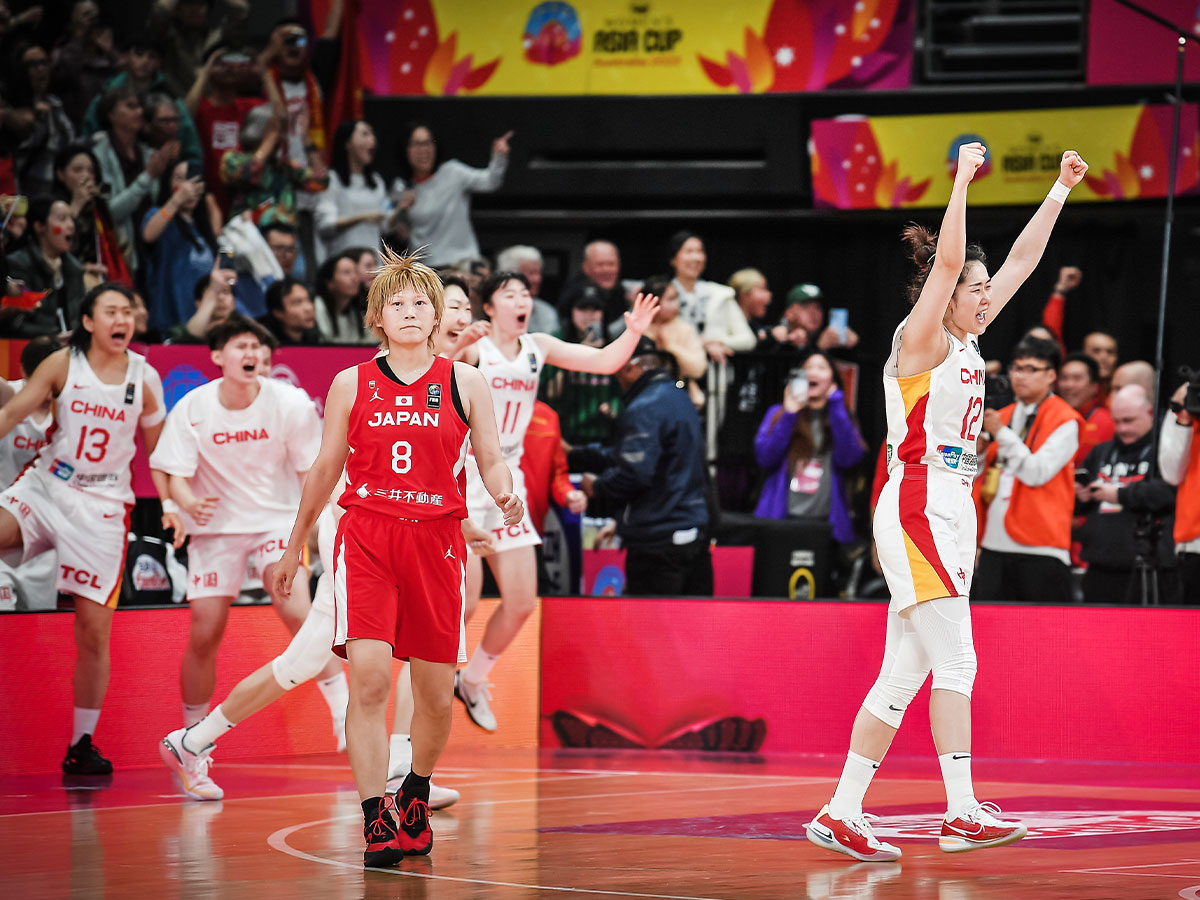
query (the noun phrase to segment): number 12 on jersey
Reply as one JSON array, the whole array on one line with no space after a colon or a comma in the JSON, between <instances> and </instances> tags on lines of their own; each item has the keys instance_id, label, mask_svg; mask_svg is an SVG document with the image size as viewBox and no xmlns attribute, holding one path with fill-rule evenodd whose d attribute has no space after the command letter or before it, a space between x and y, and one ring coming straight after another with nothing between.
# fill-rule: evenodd
<instances>
[{"instance_id":1,"label":"number 12 on jersey","mask_svg":"<svg viewBox=\"0 0 1200 900\"><path fill-rule=\"evenodd\" d=\"M961 433L961 437L968 441L975 441L977 437L976 427L983 413L984 407L983 398L973 397L969 400L967 409L964 415Z\"/></svg>"}]
</instances>

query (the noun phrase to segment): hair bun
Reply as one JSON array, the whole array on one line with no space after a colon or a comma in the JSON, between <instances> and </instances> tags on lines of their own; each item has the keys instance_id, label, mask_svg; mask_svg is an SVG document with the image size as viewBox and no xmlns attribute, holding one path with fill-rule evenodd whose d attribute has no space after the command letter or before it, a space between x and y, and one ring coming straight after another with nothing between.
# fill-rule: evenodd
<instances>
[{"instance_id":1,"label":"hair bun","mask_svg":"<svg viewBox=\"0 0 1200 900\"><path fill-rule=\"evenodd\" d=\"M936 251L937 233L915 223L910 223L902 229L901 239L907 245L909 257L922 269L933 257Z\"/></svg>"}]
</instances>

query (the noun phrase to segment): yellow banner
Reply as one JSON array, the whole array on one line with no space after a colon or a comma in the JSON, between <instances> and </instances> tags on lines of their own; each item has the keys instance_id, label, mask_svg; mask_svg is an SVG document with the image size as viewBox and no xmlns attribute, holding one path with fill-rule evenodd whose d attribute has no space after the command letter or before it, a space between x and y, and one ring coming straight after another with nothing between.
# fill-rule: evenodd
<instances>
[{"instance_id":1,"label":"yellow banner","mask_svg":"<svg viewBox=\"0 0 1200 900\"><path fill-rule=\"evenodd\" d=\"M648 95L789 92L835 89L899 89L910 84L914 0L907 0L611 0L531 2L515 0L358 0L358 8L348 11L357 39L363 86L377 94L552 96L557 95Z\"/></svg>"},{"instance_id":2,"label":"yellow banner","mask_svg":"<svg viewBox=\"0 0 1200 900\"><path fill-rule=\"evenodd\" d=\"M974 178L970 190L971 203L987 205L1020 205L1040 202L1054 181L1063 150L1076 149L1089 164L1089 175L1072 191L1072 202L1163 197L1167 191L1172 107L1139 105L965 114L880 117L851 117L813 121L810 148L815 206L854 209L945 206L949 196L960 143L978 140L987 148L987 161ZM1199 193L1197 161L1200 151L1195 103L1183 106L1176 193Z\"/></svg>"}]
</instances>

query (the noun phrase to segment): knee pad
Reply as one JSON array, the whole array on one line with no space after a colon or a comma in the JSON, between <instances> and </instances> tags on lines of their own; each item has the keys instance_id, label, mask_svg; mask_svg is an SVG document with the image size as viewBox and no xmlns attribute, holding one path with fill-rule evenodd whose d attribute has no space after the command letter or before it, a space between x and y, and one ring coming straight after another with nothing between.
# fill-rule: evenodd
<instances>
[{"instance_id":1,"label":"knee pad","mask_svg":"<svg viewBox=\"0 0 1200 900\"><path fill-rule=\"evenodd\" d=\"M867 695L862 706L874 716L893 728L900 728L905 711L928 676L928 672L899 673L886 671L881 673Z\"/></svg>"},{"instance_id":2,"label":"knee pad","mask_svg":"<svg viewBox=\"0 0 1200 900\"><path fill-rule=\"evenodd\" d=\"M931 688L958 692L970 698L977 669L977 659L974 647L968 601L963 597L950 597L931 601L919 605L919 615L914 615L914 621L932 664L933 680Z\"/></svg>"},{"instance_id":3,"label":"knee pad","mask_svg":"<svg viewBox=\"0 0 1200 900\"><path fill-rule=\"evenodd\" d=\"M333 656L330 649L333 641L334 625L332 617L314 607L284 652L272 660L271 666L276 682L285 690L289 690L317 676Z\"/></svg>"}]
</instances>

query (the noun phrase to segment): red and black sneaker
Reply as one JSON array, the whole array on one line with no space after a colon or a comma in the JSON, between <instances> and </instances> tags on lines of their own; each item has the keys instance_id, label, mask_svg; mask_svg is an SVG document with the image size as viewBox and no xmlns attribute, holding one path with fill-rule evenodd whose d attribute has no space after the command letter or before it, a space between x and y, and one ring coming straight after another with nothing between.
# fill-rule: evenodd
<instances>
[{"instance_id":1,"label":"red and black sneaker","mask_svg":"<svg viewBox=\"0 0 1200 900\"><path fill-rule=\"evenodd\" d=\"M388 813L395 805L392 795L385 795L380 802L377 814L374 819L364 824L364 835L366 842L366 848L364 852L364 868L376 868L396 866L405 854L397 844L397 827Z\"/></svg>"},{"instance_id":2,"label":"red and black sneaker","mask_svg":"<svg viewBox=\"0 0 1200 900\"><path fill-rule=\"evenodd\" d=\"M110 760L103 757L98 748L92 743L91 734L83 734L75 744L69 746L61 766L63 773L70 775L111 775L113 771L113 766Z\"/></svg>"},{"instance_id":3,"label":"red and black sneaker","mask_svg":"<svg viewBox=\"0 0 1200 900\"><path fill-rule=\"evenodd\" d=\"M430 823L430 810L427 802L418 798L397 794L397 806L401 819L397 834L396 844L405 855L424 855L430 853L433 839Z\"/></svg>"}]
</instances>

